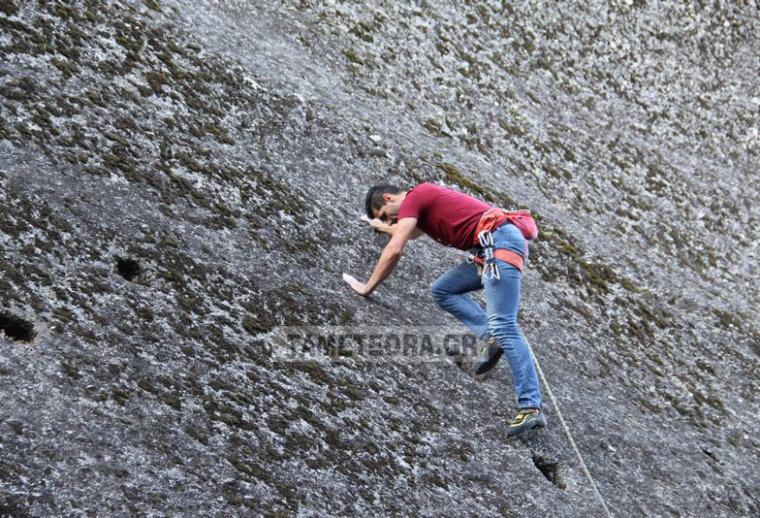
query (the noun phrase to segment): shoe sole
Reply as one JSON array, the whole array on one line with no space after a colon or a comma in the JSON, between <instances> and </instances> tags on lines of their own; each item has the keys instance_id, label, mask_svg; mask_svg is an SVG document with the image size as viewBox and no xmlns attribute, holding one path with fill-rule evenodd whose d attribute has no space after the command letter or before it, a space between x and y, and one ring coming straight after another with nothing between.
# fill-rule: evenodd
<instances>
[{"instance_id":1,"label":"shoe sole","mask_svg":"<svg viewBox=\"0 0 760 518\"><path fill-rule=\"evenodd\" d=\"M478 375L484 374L494 368L504 352L500 349L496 353L485 362L478 366L475 371L475 374Z\"/></svg>"},{"instance_id":2,"label":"shoe sole","mask_svg":"<svg viewBox=\"0 0 760 518\"><path fill-rule=\"evenodd\" d=\"M507 430L507 436L509 437L517 435L535 429L540 429L546 427L546 419L542 416L537 418L528 420L524 422L520 425L512 428L512 427Z\"/></svg>"}]
</instances>

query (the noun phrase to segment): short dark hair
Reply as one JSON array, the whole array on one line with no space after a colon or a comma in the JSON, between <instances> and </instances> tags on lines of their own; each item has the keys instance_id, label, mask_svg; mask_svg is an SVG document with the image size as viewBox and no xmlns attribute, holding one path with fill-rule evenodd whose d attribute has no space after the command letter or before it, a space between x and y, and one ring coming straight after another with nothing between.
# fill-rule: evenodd
<instances>
[{"instance_id":1,"label":"short dark hair","mask_svg":"<svg viewBox=\"0 0 760 518\"><path fill-rule=\"evenodd\" d=\"M399 187L391 184L383 184L381 185L376 185L370 188L367 193L365 203L366 214L368 218L374 218L373 210L378 210L383 207L385 203L383 197L386 193L395 195L401 193L402 191Z\"/></svg>"}]
</instances>

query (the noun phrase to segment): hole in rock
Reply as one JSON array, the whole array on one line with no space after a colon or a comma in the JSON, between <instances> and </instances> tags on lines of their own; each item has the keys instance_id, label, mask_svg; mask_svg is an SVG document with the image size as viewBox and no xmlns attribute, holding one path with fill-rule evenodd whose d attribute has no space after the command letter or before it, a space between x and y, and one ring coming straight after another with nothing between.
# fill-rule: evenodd
<instances>
[{"instance_id":1,"label":"hole in rock","mask_svg":"<svg viewBox=\"0 0 760 518\"><path fill-rule=\"evenodd\" d=\"M31 342L35 338L36 334L32 323L12 314L4 312L0 312L0 331L4 332L6 336L14 340Z\"/></svg>"},{"instance_id":2,"label":"hole in rock","mask_svg":"<svg viewBox=\"0 0 760 518\"><path fill-rule=\"evenodd\" d=\"M560 476L560 466L559 462L549 460L539 455L533 455L533 462L537 469L542 473L545 478L562 489L564 489L565 485Z\"/></svg>"},{"instance_id":3,"label":"hole in rock","mask_svg":"<svg viewBox=\"0 0 760 518\"><path fill-rule=\"evenodd\" d=\"M117 272L124 278L129 281L133 281L142 271L141 267L137 261L133 259L116 256L117 266Z\"/></svg>"}]
</instances>

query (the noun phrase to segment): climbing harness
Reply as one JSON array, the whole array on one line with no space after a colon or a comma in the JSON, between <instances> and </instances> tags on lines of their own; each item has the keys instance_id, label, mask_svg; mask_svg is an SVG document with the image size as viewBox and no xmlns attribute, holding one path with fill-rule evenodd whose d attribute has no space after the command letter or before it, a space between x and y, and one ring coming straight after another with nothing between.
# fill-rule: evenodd
<instances>
[{"instance_id":1,"label":"climbing harness","mask_svg":"<svg viewBox=\"0 0 760 518\"><path fill-rule=\"evenodd\" d=\"M513 266L522 272L524 268L524 257L516 252L509 250L495 247L491 230L484 230L479 233L477 237L479 245L468 250L467 262L476 264L479 268L479 274L485 279L491 278L496 279L500 279L500 273L495 260L499 259Z\"/></svg>"},{"instance_id":2,"label":"climbing harness","mask_svg":"<svg viewBox=\"0 0 760 518\"><path fill-rule=\"evenodd\" d=\"M473 247L468 252L467 263L475 263L478 267L478 273L485 279L500 279L500 273L495 260L499 259L513 266L522 272L524 268L524 255L527 255L527 242L536 238L538 234L538 230L529 210L509 211L496 208L492 208L483 213L477 225L473 242ZM492 234L494 230L507 223L514 224L526 239L526 254L520 254L510 250L495 248Z\"/></svg>"},{"instance_id":3,"label":"climbing harness","mask_svg":"<svg viewBox=\"0 0 760 518\"><path fill-rule=\"evenodd\" d=\"M495 259L499 259L513 266L522 272L524 267L524 258L519 254L510 250L497 248L492 250L493 258ZM485 256L484 258L485 249L479 247L475 247L468 250L467 263L475 263L479 268L479 275L483 274L485 270L483 266L485 262ZM495 278L500 278L497 268L497 273Z\"/></svg>"},{"instance_id":4,"label":"climbing harness","mask_svg":"<svg viewBox=\"0 0 760 518\"><path fill-rule=\"evenodd\" d=\"M558 403L552 391L529 342L525 339L531 356L534 362L538 374L554 407L555 411L565 433L579 461L582 470L588 479L595 494L608 517L613 518L613 516L609 509L584 461L582 456L561 413Z\"/></svg>"}]
</instances>

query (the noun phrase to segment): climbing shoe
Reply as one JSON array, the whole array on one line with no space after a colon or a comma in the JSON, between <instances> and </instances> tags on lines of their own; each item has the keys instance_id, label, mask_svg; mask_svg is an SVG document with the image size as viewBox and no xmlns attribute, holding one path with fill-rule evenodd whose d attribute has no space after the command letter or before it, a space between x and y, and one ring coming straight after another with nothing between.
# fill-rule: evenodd
<instances>
[{"instance_id":1,"label":"climbing shoe","mask_svg":"<svg viewBox=\"0 0 760 518\"><path fill-rule=\"evenodd\" d=\"M527 408L525 409L520 409L508 428L507 433L508 436L512 436L536 428L542 428L546 426L546 419L544 414L540 409L532 408Z\"/></svg>"},{"instance_id":2,"label":"climbing shoe","mask_svg":"<svg viewBox=\"0 0 760 518\"><path fill-rule=\"evenodd\" d=\"M490 337L485 340L485 345L479 350L479 354L474 363L474 371L476 375L484 374L495 367L503 353L495 337Z\"/></svg>"}]
</instances>

